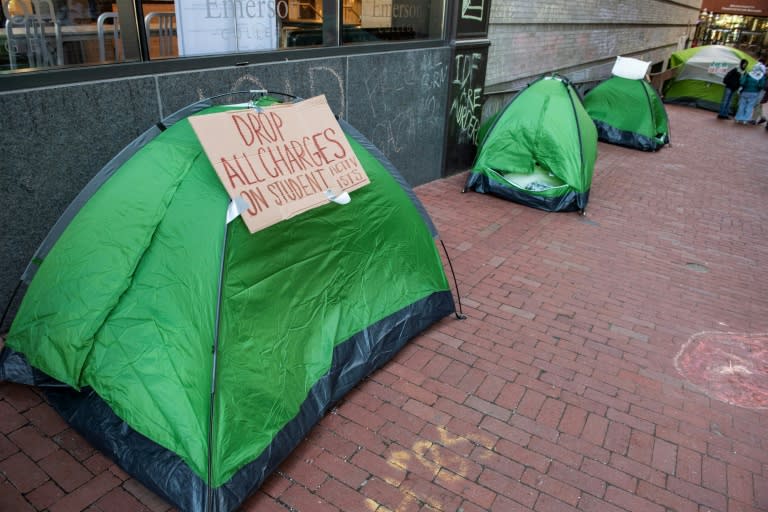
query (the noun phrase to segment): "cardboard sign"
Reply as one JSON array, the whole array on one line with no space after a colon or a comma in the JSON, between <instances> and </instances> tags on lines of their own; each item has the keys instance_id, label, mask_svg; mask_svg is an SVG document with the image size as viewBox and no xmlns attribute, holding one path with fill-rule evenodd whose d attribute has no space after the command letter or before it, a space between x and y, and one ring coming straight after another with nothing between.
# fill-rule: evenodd
<instances>
[{"instance_id":1,"label":"cardboard sign","mask_svg":"<svg viewBox=\"0 0 768 512\"><path fill-rule=\"evenodd\" d=\"M240 109L208 115L192 116L189 120L219 178L232 199L243 198L249 207L241 214L251 233L319 206L368 184L369 180L323 95L296 103L282 104L261 108Z\"/></svg>"}]
</instances>

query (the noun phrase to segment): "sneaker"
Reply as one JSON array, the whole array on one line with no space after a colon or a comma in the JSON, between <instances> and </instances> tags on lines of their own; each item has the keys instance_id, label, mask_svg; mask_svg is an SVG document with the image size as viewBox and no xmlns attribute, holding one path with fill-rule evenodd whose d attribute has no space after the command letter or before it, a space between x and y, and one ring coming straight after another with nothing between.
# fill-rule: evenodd
<instances>
[{"instance_id":1,"label":"sneaker","mask_svg":"<svg viewBox=\"0 0 768 512\"><path fill-rule=\"evenodd\" d=\"M719 119L728 119L729 117L730 116L725 116L718 114L717 117Z\"/></svg>"},{"instance_id":2,"label":"sneaker","mask_svg":"<svg viewBox=\"0 0 768 512\"><path fill-rule=\"evenodd\" d=\"M758 126L760 124L762 124L766 122L766 118L765 117L761 117L757 122Z\"/></svg>"}]
</instances>

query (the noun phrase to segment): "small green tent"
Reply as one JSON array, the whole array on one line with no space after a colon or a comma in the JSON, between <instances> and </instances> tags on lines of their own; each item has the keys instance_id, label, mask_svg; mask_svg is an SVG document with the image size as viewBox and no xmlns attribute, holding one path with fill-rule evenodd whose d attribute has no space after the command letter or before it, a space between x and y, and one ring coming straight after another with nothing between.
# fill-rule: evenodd
<instances>
[{"instance_id":1,"label":"small green tent","mask_svg":"<svg viewBox=\"0 0 768 512\"><path fill-rule=\"evenodd\" d=\"M756 63L755 59L743 51L727 46L711 45L695 47L675 52L670 56L669 67L677 70L674 78L666 82L662 91L664 102L674 104L679 104L696 107L717 112L724 93L723 78L730 69L738 66L741 59L745 59L749 62L748 70Z\"/></svg>"},{"instance_id":2,"label":"small green tent","mask_svg":"<svg viewBox=\"0 0 768 512\"><path fill-rule=\"evenodd\" d=\"M351 193L350 204L329 203L251 234L240 219L227 223L231 202L190 125L188 115L233 109L203 101L169 117L139 137L104 168L71 204L33 259L22 280L28 285L0 356L0 379L45 386L48 398L67 421L128 472L183 511L227 511L235 509L276 468L336 400L391 357L414 335L456 310L435 243L436 230L412 190L378 149L347 123L339 121L371 184Z\"/></svg>"},{"instance_id":3,"label":"small green tent","mask_svg":"<svg viewBox=\"0 0 768 512\"><path fill-rule=\"evenodd\" d=\"M597 152L597 137L595 125L583 107L579 93L567 79L555 75L540 78L518 93L493 119L479 143L478 154L469 175L464 189L491 194L516 202L548 211L584 211L587 204Z\"/></svg>"},{"instance_id":4,"label":"small green tent","mask_svg":"<svg viewBox=\"0 0 768 512\"><path fill-rule=\"evenodd\" d=\"M656 151L669 142L669 133L668 118L663 103L651 85L643 79L630 79L617 76L612 76L588 92L584 97L584 107L596 125L599 140L609 143L647 151Z\"/></svg>"}]
</instances>

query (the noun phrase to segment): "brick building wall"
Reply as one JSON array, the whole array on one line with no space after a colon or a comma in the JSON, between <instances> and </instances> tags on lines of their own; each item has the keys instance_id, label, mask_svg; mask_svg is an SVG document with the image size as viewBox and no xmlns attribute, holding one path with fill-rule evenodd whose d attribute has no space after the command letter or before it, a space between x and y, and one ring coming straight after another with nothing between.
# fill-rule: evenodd
<instances>
[{"instance_id":1,"label":"brick building wall","mask_svg":"<svg viewBox=\"0 0 768 512\"><path fill-rule=\"evenodd\" d=\"M702 0L682 0L675 2L652 0L590 0L579 2L564 0L533 2L529 0L493 0L490 12L488 36L491 42L486 71L484 117L495 112L523 87L545 73L556 72L582 85L601 81L609 76L616 56L632 57L656 63L663 63L681 42L693 36Z\"/></svg>"}]
</instances>

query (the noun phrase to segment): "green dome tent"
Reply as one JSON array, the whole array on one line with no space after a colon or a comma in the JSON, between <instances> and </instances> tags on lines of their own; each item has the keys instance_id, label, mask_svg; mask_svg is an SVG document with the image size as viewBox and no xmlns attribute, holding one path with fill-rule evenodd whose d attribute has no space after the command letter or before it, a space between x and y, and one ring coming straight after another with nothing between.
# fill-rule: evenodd
<instances>
[{"instance_id":1,"label":"green dome tent","mask_svg":"<svg viewBox=\"0 0 768 512\"><path fill-rule=\"evenodd\" d=\"M227 223L230 201L190 124L188 115L232 109L203 101L174 114L136 139L99 172L70 206L38 250L22 279L27 287L0 357L0 379L42 386L50 402L77 431L143 483L183 511L227 511L235 509L278 466L323 414L359 381L391 358L408 340L456 309L435 243L436 229L411 189L384 156L355 129L341 121L346 136L371 183L351 193L350 204L329 203L251 234L240 219Z\"/></svg>"},{"instance_id":2,"label":"green dome tent","mask_svg":"<svg viewBox=\"0 0 768 512\"><path fill-rule=\"evenodd\" d=\"M505 199L548 211L584 211L587 204L597 152L597 137L595 125L583 107L579 94L568 80L558 76L546 76L539 79L517 94L493 119L480 142L477 155L464 189L496 195Z\"/></svg>"},{"instance_id":3,"label":"green dome tent","mask_svg":"<svg viewBox=\"0 0 768 512\"><path fill-rule=\"evenodd\" d=\"M756 60L744 52L728 46L712 45L690 48L672 53L669 62L669 68L679 68L674 78L666 82L663 91L663 98L666 103L687 105L717 112L724 93L723 78L730 69L737 67L742 59L748 60L748 70L755 64Z\"/></svg>"},{"instance_id":4,"label":"green dome tent","mask_svg":"<svg viewBox=\"0 0 768 512\"><path fill-rule=\"evenodd\" d=\"M612 76L588 92L584 97L583 106L595 123L599 140L609 143L647 151L656 151L669 142L669 133L668 118L663 103L651 85L643 79L630 79L617 76Z\"/></svg>"}]
</instances>

